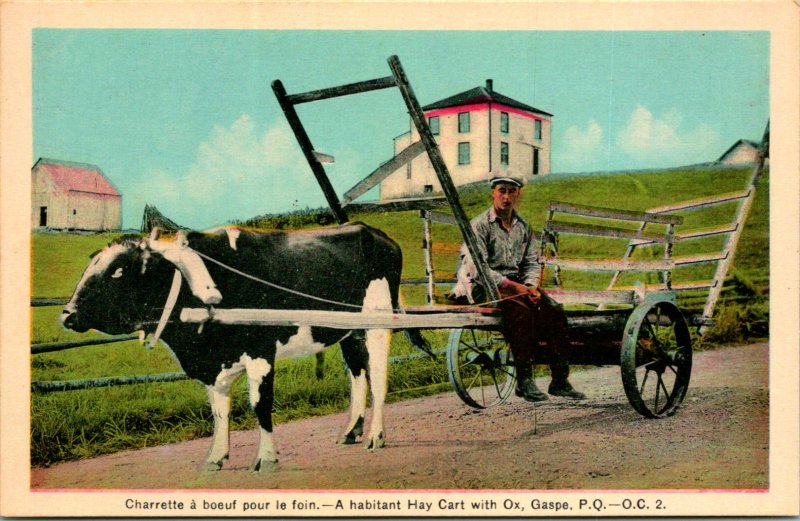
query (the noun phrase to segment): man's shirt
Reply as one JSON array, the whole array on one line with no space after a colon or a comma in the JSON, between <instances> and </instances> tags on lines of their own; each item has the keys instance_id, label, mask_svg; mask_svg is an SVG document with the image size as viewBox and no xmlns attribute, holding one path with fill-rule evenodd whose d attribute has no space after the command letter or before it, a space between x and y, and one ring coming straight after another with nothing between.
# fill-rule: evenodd
<instances>
[{"instance_id":1,"label":"man's shirt","mask_svg":"<svg viewBox=\"0 0 800 521\"><path fill-rule=\"evenodd\" d=\"M471 224L476 236L479 252L490 269L488 274L498 286L505 277L530 286L538 286L541 267L538 261L538 246L533 243L533 234L529 225L514 211L512 215L512 226L510 231L505 230L496 214L494 207L490 208L471 220Z\"/></svg>"}]
</instances>

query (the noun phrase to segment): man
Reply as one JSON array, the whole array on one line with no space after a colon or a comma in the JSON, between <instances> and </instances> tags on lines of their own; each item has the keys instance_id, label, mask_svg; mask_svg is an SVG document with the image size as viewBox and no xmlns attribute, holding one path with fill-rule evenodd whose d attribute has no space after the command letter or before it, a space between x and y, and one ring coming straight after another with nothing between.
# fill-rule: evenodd
<instances>
[{"instance_id":1,"label":"man","mask_svg":"<svg viewBox=\"0 0 800 521\"><path fill-rule=\"evenodd\" d=\"M516 394L528 401L544 401L549 396L538 389L533 378L533 360L539 334L546 340L554 361L550 364L552 380L548 390L549 394L578 400L587 398L584 394L574 389L568 380L569 365L562 355L566 337L566 318L560 305L539 290L541 266L538 260L538 245L534 243L531 228L515 211L522 195L523 181L511 176L501 176L490 179L493 206L470 221L475 233L480 254L489 268L489 275L498 287L501 297L499 305L503 315L504 335L509 343L517 373Z\"/></svg>"}]
</instances>

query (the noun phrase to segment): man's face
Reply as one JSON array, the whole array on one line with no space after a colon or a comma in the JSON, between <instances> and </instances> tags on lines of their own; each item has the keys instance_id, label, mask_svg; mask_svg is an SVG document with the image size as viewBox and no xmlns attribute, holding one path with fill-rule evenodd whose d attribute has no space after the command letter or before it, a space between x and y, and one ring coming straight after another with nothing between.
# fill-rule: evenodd
<instances>
[{"instance_id":1,"label":"man's face","mask_svg":"<svg viewBox=\"0 0 800 521\"><path fill-rule=\"evenodd\" d=\"M498 212L508 212L515 209L520 198L521 194L521 189L515 185L504 183L498 183L493 187L492 192L493 205Z\"/></svg>"}]
</instances>

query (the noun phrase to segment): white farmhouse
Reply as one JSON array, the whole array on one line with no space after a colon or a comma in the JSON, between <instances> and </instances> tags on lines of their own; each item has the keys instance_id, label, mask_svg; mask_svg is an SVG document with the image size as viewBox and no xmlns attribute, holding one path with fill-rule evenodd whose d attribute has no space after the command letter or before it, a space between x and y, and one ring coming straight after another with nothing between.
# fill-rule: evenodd
<instances>
[{"instance_id":1,"label":"white farmhouse","mask_svg":"<svg viewBox=\"0 0 800 521\"><path fill-rule=\"evenodd\" d=\"M453 180L456 186L486 180L496 175L507 173L526 178L551 173L551 114L515 100L495 91L492 80L487 80L486 84L427 105L422 108ZM426 154L422 154L384 179L380 188L380 200L396 199L418 194L440 192L440 186L434 170ZM410 123L410 130L394 139L394 155L398 154L420 138L416 129Z\"/></svg>"}]
</instances>

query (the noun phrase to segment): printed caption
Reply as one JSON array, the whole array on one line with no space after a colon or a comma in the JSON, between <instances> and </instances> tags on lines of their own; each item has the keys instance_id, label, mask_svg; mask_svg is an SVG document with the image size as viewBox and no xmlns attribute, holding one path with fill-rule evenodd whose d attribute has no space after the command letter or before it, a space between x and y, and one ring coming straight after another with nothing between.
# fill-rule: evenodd
<instances>
[{"instance_id":1,"label":"printed caption","mask_svg":"<svg viewBox=\"0 0 800 521\"><path fill-rule=\"evenodd\" d=\"M153 500L128 498L124 500L124 508L132 513L176 513L231 514L260 515L273 513L277 515L290 514L309 515L342 512L351 512L365 515L390 513L421 514L465 513L560 514L568 513L572 515L605 513L610 514L633 512L657 514L667 510L665 502L658 498L633 497L613 500L589 497L571 497L567 499L556 499L532 496L522 496L476 499L468 497L461 498L454 494L448 494L447 497L406 498L402 499L364 498L335 497L318 500L266 497L262 500L256 499L208 499L202 498Z\"/></svg>"}]
</instances>

